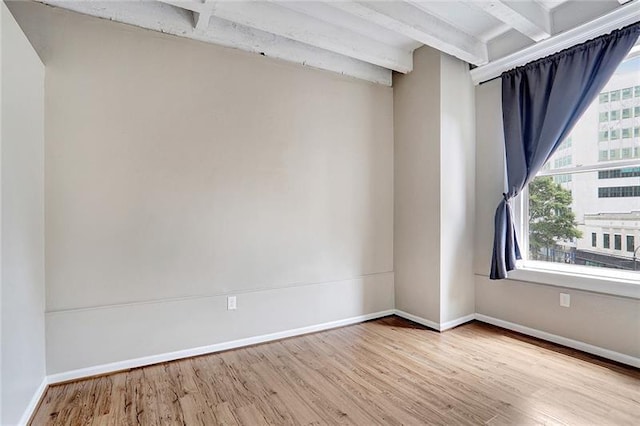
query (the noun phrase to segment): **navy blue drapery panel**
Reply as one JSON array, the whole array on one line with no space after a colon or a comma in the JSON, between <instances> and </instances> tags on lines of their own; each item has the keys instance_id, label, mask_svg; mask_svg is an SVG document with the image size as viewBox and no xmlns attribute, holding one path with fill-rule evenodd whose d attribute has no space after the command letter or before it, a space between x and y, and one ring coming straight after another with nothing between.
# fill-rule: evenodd
<instances>
[{"instance_id":1,"label":"navy blue drapery panel","mask_svg":"<svg viewBox=\"0 0 640 426\"><path fill-rule=\"evenodd\" d=\"M540 169L571 130L581 116L602 89L640 36L640 22L629 26L502 74L502 97L508 189L496 210L493 254L490 276L491 280L507 278L507 272L515 268L516 259L521 259L509 200L518 195Z\"/></svg>"}]
</instances>

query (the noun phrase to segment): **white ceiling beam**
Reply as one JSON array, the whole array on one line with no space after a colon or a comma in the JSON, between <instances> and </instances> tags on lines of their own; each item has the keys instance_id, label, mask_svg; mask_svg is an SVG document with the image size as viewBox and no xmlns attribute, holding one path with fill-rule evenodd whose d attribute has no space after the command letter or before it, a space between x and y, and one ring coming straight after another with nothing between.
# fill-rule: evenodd
<instances>
[{"instance_id":1,"label":"white ceiling beam","mask_svg":"<svg viewBox=\"0 0 640 426\"><path fill-rule=\"evenodd\" d=\"M607 14L591 21L556 35L516 52L471 70L472 81L476 84L498 77L503 72L558 52L562 50L640 21L640 2L636 1L615 9Z\"/></svg>"},{"instance_id":2,"label":"white ceiling beam","mask_svg":"<svg viewBox=\"0 0 640 426\"><path fill-rule=\"evenodd\" d=\"M278 5L270 2L243 2L223 1L215 3L215 8L212 8L212 16L293 40L403 73L411 72L413 65L412 52L384 44L362 35L344 28L321 21L313 17ZM165 0L160 1L200 13L203 7L203 3Z\"/></svg>"},{"instance_id":3,"label":"white ceiling beam","mask_svg":"<svg viewBox=\"0 0 640 426\"><path fill-rule=\"evenodd\" d=\"M551 20L550 13L537 3L533 2L524 2L497 0L488 1L466 0L471 4L477 7L537 42L551 37Z\"/></svg>"},{"instance_id":4,"label":"white ceiling beam","mask_svg":"<svg viewBox=\"0 0 640 426\"><path fill-rule=\"evenodd\" d=\"M37 0L44 3L85 14L178 36L184 37L250 52L254 52L268 57L275 58L384 85L391 86L391 73L388 69L311 46L292 40L240 25L212 16L207 31L194 31L193 12L203 12L203 3L190 2L188 7L184 7L184 2L175 1L179 8L158 2L138 1L77 1L55 0Z\"/></svg>"},{"instance_id":5,"label":"white ceiling beam","mask_svg":"<svg viewBox=\"0 0 640 426\"><path fill-rule=\"evenodd\" d=\"M368 20L380 26L397 32L405 36L442 51L472 64L479 65L486 63L488 59L487 47L483 42L461 31L455 27L407 3L397 2L329 2L332 6L361 18Z\"/></svg>"},{"instance_id":6,"label":"white ceiling beam","mask_svg":"<svg viewBox=\"0 0 640 426\"><path fill-rule=\"evenodd\" d=\"M211 0L204 0L203 6L200 12L193 11L195 25L195 29L200 30L206 30L209 24L213 11L215 7L215 3Z\"/></svg>"}]
</instances>

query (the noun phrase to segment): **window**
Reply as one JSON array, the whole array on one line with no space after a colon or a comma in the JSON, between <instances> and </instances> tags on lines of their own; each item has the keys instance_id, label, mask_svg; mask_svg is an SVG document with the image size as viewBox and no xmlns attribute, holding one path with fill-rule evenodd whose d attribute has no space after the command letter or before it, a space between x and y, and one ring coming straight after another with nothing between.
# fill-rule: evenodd
<instances>
[{"instance_id":1,"label":"window","mask_svg":"<svg viewBox=\"0 0 640 426\"><path fill-rule=\"evenodd\" d=\"M612 110L610 113L610 119L611 121L615 121L620 119L620 111L618 110Z\"/></svg>"},{"instance_id":2,"label":"window","mask_svg":"<svg viewBox=\"0 0 640 426\"><path fill-rule=\"evenodd\" d=\"M598 198L617 198L636 197L640 197L640 186L619 186L615 187L602 187L598 188Z\"/></svg>"},{"instance_id":3,"label":"window","mask_svg":"<svg viewBox=\"0 0 640 426\"><path fill-rule=\"evenodd\" d=\"M569 155L568 156L564 156L556 159L554 161L554 168L558 168L565 167L572 164L572 157L573 156Z\"/></svg>"},{"instance_id":4,"label":"window","mask_svg":"<svg viewBox=\"0 0 640 426\"><path fill-rule=\"evenodd\" d=\"M558 147L557 150L563 150L571 147L572 145L572 139L573 138L569 137L563 141Z\"/></svg>"},{"instance_id":5,"label":"window","mask_svg":"<svg viewBox=\"0 0 640 426\"><path fill-rule=\"evenodd\" d=\"M570 174L561 174L563 175L559 175L553 176L553 179L556 184L567 183L572 181L572 175Z\"/></svg>"},{"instance_id":6,"label":"window","mask_svg":"<svg viewBox=\"0 0 640 426\"><path fill-rule=\"evenodd\" d=\"M623 178L636 177L640 177L640 167L634 167L632 168L627 168L607 170L603 170L598 172L598 179L610 179Z\"/></svg>"},{"instance_id":7,"label":"window","mask_svg":"<svg viewBox=\"0 0 640 426\"><path fill-rule=\"evenodd\" d=\"M631 73L611 79L574 127L572 140L565 139L541 169L524 194L523 212L529 216L522 218L521 227L528 250L522 250L526 262L530 260L570 264L561 269L571 268L571 264L583 267L618 269L633 272L630 249L638 240L640 233L640 139L640 124L636 118L640 116L640 99L634 96L639 95L640 56L628 59L625 63L633 66L620 67L616 73ZM581 269L576 267L575 272L579 274ZM537 268L533 262L530 267ZM637 273L640 279L640 267Z\"/></svg>"},{"instance_id":8,"label":"window","mask_svg":"<svg viewBox=\"0 0 640 426\"><path fill-rule=\"evenodd\" d=\"M629 252L634 252L635 248L635 243L634 241L635 239L633 235L627 235L626 238L626 251Z\"/></svg>"},{"instance_id":9,"label":"window","mask_svg":"<svg viewBox=\"0 0 640 426\"><path fill-rule=\"evenodd\" d=\"M640 97L640 86L635 86L634 92L634 96L636 97Z\"/></svg>"},{"instance_id":10,"label":"window","mask_svg":"<svg viewBox=\"0 0 640 426\"><path fill-rule=\"evenodd\" d=\"M621 91L618 90L610 92L610 101L619 101L620 99L620 92Z\"/></svg>"}]
</instances>

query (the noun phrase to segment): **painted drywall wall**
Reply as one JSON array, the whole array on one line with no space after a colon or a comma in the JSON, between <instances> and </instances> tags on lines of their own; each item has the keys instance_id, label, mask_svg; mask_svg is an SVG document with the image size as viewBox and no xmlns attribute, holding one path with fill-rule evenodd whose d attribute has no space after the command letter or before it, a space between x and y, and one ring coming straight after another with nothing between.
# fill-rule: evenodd
<instances>
[{"instance_id":1,"label":"painted drywall wall","mask_svg":"<svg viewBox=\"0 0 640 426\"><path fill-rule=\"evenodd\" d=\"M32 3L10 4L15 15L46 64L46 208L47 372L53 373L346 318L393 308L393 109L391 89L195 41L161 34ZM227 311L224 300L227 294L237 295L238 311Z\"/></svg>"},{"instance_id":2,"label":"painted drywall wall","mask_svg":"<svg viewBox=\"0 0 640 426\"><path fill-rule=\"evenodd\" d=\"M501 88L499 79L476 87L477 156L476 161L476 192L478 196L476 211L474 272L476 276L476 312L496 318L529 327L631 356L640 357L640 300L624 298L512 280L492 281L488 279L492 251L494 213L504 188L504 171L502 160L504 154L501 109ZM571 308L559 307L559 292L571 293Z\"/></svg>"},{"instance_id":3,"label":"painted drywall wall","mask_svg":"<svg viewBox=\"0 0 640 426\"><path fill-rule=\"evenodd\" d=\"M440 273L440 324L475 313L473 262L473 247L475 212L475 120L474 87L470 76L468 64L446 54L441 54L440 65L441 74L440 107Z\"/></svg>"},{"instance_id":4,"label":"painted drywall wall","mask_svg":"<svg viewBox=\"0 0 640 426\"><path fill-rule=\"evenodd\" d=\"M396 308L402 311L439 325L474 313L473 247L475 158L474 91L467 64L431 48L424 47L414 51L414 72L407 75L394 75L395 210L394 223L394 259Z\"/></svg>"},{"instance_id":5,"label":"painted drywall wall","mask_svg":"<svg viewBox=\"0 0 640 426\"><path fill-rule=\"evenodd\" d=\"M45 377L44 270L44 67L40 60L4 3L0 2L0 14L1 24L0 37L2 61L1 67L0 166L0 284L1 298L0 325L1 378L0 425L18 424Z\"/></svg>"},{"instance_id":6,"label":"painted drywall wall","mask_svg":"<svg viewBox=\"0 0 640 426\"><path fill-rule=\"evenodd\" d=\"M414 51L414 72L405 75L394 74L393 80L394 118L394 207L394 260L396 308L436 323L440 322L440 120L440 52L427 46Z\"/></svg>"}]
</instances>

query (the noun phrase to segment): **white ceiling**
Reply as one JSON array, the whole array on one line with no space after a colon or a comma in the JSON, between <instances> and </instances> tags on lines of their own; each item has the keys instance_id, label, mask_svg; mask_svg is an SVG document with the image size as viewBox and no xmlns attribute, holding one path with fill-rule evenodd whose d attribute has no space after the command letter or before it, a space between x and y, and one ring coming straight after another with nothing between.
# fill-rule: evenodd
<instances>
[{"instance_id":1,"label":"white ceiling","mask_svg":"<svg viewBox=\"0 0 640 426\"><path fill-rule=\"evenodd\" d=\"M613 11L629 0L446 0L346 1L342 0L300 1L262 0L258 1L208 0L38 0L44 3L145 28L258 53L387 85L391 85L391 71L406 73L412 70L412 51L423 45L428 45L478 66L491 62Z\"/></svg>"}]
</instances>

